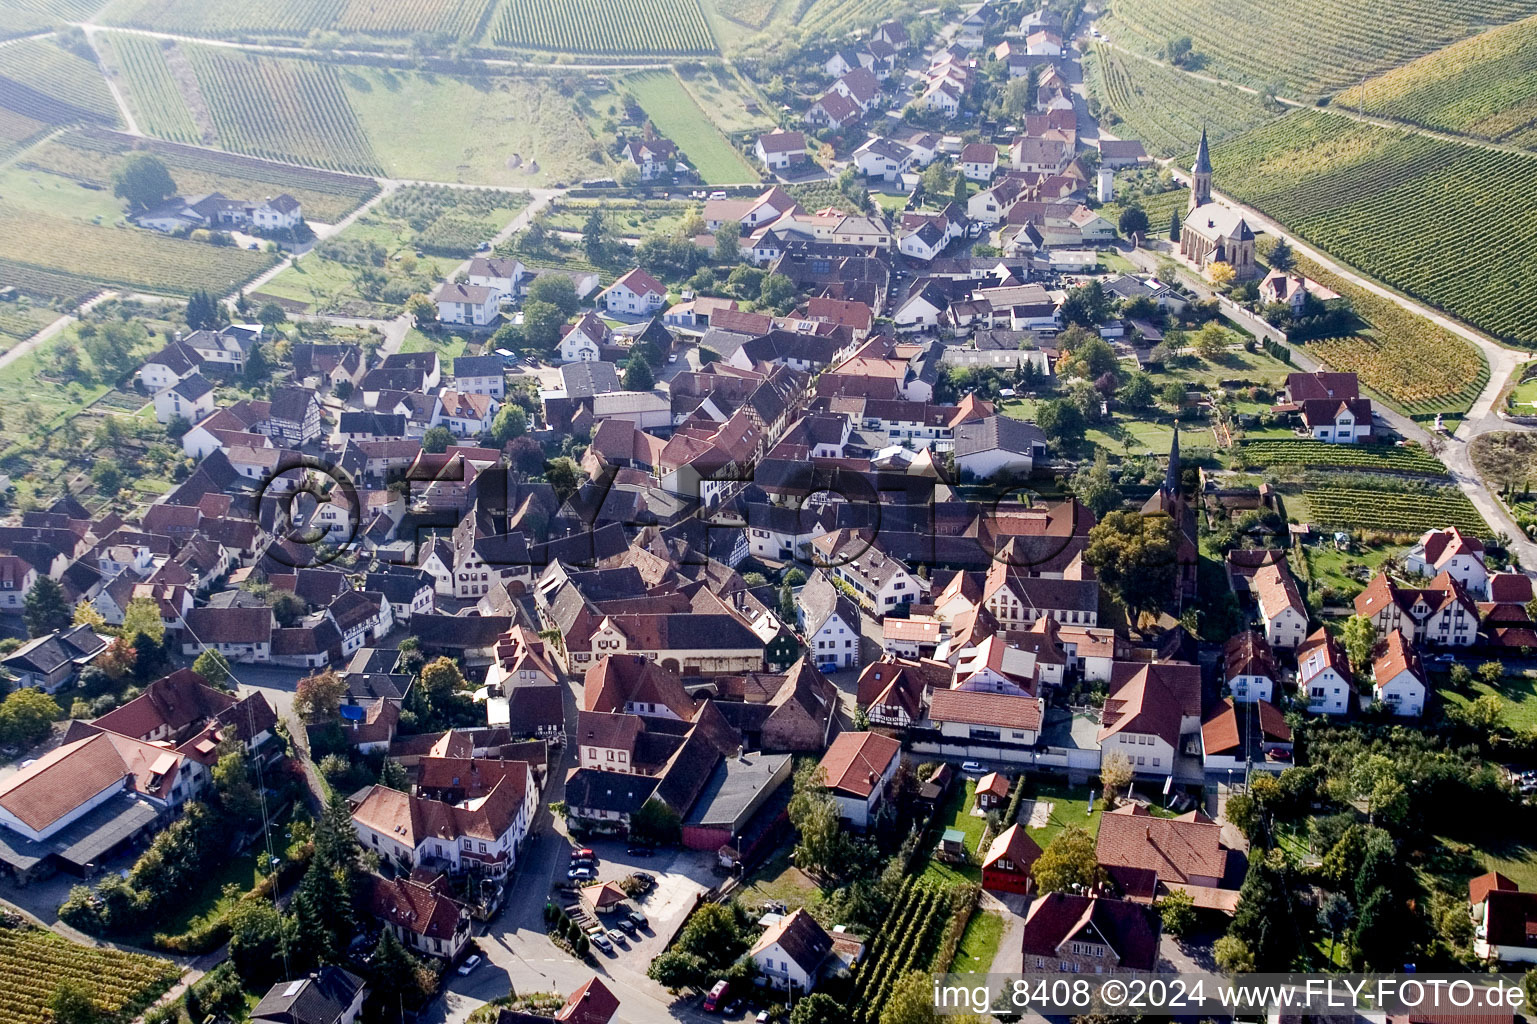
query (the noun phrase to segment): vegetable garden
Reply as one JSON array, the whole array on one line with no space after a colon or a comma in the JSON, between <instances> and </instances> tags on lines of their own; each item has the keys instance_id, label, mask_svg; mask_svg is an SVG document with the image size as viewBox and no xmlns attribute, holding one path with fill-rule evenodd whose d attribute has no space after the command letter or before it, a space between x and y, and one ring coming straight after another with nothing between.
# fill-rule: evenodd
<instances>
[{"instance_id":1,"label":"vegetable garden","mask_svg":"<svg viewBox=\"0 0 1537 1024\"><path fill-rule=\"evenodd\" d=\"M1355 444L1338 444L1308 439L1262 439L1242 442L1240 451L1245 461L1251 465L1278 466L1298 465L1319 468L1378 470L1424 475L1443 476L1447 474L1446 466L1422 448Z\"/></svg>"},{"instance_id":2,"label":"vegetable garden","mask_svg":"<svg viewBox=\"0 0 1537 1024\"><path fill-rule=\"evenodd\" d=\"M117 108L95 64L47 39L21 40L0 48L0 106L32 120L51 125L86 123L115 125L119 122Z\"/></svg>"},{"instance_id":3,"label":"vegetable garden","mask_svg":"<svg viewBox=\"0 0 1537 1024\"><path fill-rule=\"evenodd\" d=\"M1296 231L1300 236L1363 271L1509 342L1537 347L1537 278L1521 270L1537 261L1537 157L1504 152L1349 120L1323 111L1300 110L1215 147L1213 164L1219 186ZM1482 271L1470 268L1468 253L1490 261ZM1471 210L1490 210L1489 216L1471 216Z\"/></svg>"},{"instance_id":4,"label":"vegetable garden","mask_svg":"<svg viewBox=\"0 0 1537 1024\"><path fill-rule=\"evenodd\" d=\"M1444 131L1466 134L1531 149L1537 149L1537 121L1534 117L1534 105L1537 101L1537 15L1469 38L1345 91L1335 99L1339 105Z\"/></svg>"},{"instance_id":5,"label":"vegetable garden","mask_svg":"<svg viewBox=\"0 0 1537 1024\"><path fill-rule=\"evenodd\" d=\"M331 170L365 174L382 174L379 162L348 101L335 66L298 59L275 58L191 45L182 47L195 71L201 92L207 102L222 144L227 148L273 159L293 161Z\"/></svg>"},{"instance_id":6,"label":"vegetable garden","mask_svg":"<svg viewBox=\"0 0 1537 1024\"><path fill-rule=\"evenodd\" d=\"M1203 72L1258 87L1279 79L1289 93L1310 98L1328 94L1357 83L1362 76L1380 73L1446 46L1474 32L1537 13L1537 0L1468 0L1451 6L1430 0L1402 0L1386 5L1364 5L1346 0L1306 0L1283 7L1254 0L1112 0L1112 16L1101 25L1116 44L1154 55L1171 39L1190 37Z\"/></svg>"},{"instance_id":7,"label":"vegetable garden","mask_svg":"<svg viewBox=\"0 0 1537 1024\"><path fill-rule=\"evenodd\" d=\"M1309 488L1304 491L1312 522L1322 526L1388 532L1402 534L1419 534L1430 529L1454 526L1475 536L1490 536L1489 528L1469 499L1460 491L1451 487L1393 491L1332 486Z\"/></svg>"},{"instance_id":8,"label":"vegetable garden","mask_svg":"<svg viewBox=\"0 0 1537 1024\"><path fill-rule=\"evenodd\" d=\"M0 1002L0 1024L33 1024L52 1019L48 1003L62 982L75 982L90 992L103 1018L130 1019L174 984L182 971L173 963L148 956L79 945L42 930L29 927L0 927L0 975L6 979L6 998Z\"/></svg>"},{"instance_id":9,"label":"vegetable garden","mask_svg":"<svg viewBox=\"0 0 1537 1024\"><path fill-rule=\"evenodd\" d=\"M719 51L699 0L630 0L622 5L601 0L505 0L496 19L492 37L495 44L515 48L574 53L613 54L712 54Z\"/></svg>"},{"instance_id":10,"label":"vegetable garden","mask_svg":"<svg viewBox=\"0 0 1537 1024\"><path fill-rule=\"evenodd\" d=\"M1211 83L1172 68L1125 54L1108 46L1098 45L1084 58L1085 74L1091 89L1124 123L1116 128L1117 134L1141 140L1150 153L1160 156L1182 156L1192 153L1204 127L1214 142L1241 133L1277 115L1258 96Z\"/></svg>"}]
</instances>

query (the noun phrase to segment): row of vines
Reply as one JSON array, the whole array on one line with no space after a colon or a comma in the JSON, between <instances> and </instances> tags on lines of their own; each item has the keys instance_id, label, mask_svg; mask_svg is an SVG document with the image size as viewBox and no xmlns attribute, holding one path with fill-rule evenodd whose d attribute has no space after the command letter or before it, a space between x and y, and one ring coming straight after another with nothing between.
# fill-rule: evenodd
<instances>
[{"instance_id":1,"label":"row of vines","mask_svg":"<svg viewBox=\"0 0 1537 1024\"><path fill-rule=\"evenodd\" d=\"M492 38L495 44L517 48L576 53L619 54L711 54L719 50L699 0L636 0L620 5L598 0L506 0L495 22Z\"/></svg>"}]
</instances>

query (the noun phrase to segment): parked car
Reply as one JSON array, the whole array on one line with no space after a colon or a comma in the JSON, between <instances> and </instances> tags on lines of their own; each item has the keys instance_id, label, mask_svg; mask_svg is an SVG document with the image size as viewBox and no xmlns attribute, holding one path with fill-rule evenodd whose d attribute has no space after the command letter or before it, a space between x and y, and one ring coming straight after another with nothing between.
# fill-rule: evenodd
<instances>
[{"instance_id":1,"label":"parked car","mask_svg":"<svg viewBox=\"0 0 1537 1024\"><path fill-rule=\"evenodd\" d=\"M628 935L635 935L638 927L628 916L617 918L616 923L617 927L623 931Z\"/></svg>"},{"instance_id":2,"label":"parked car","mask_svg":"<svg viewBox=\"0 0 1537 1024\"><path fill-rule=\"evenodd\" d=\"M628 944L626 937L622 932L616 929L611 929L606 932L607 939L617 945L622 946L627 946Z\"/></svg>"},{"instance_id":3,"label":"parked car","mask_svg":"<svg viewBox=\"0 0 1537 1024\"><path fill-rule=\"evenodd\" d=\"M962 767L962 772L966 774L980 774L984 771L983 767L979 762L973 761L964 761Z\"/></svg>"},{"instance_id":4,"label":"parked car","mask_svg":"<svg viewBox=\"0 0 1537 1024\"><path fill-rule=\"evenodd\" d=\"M635 857L652 857L653 851L650 847L641 845L631 845L627 850L627 855Z\"/></svg>"},{"instance_id":5,"label":"parked car","mask_svg":"<svg viewBox=\"0 0 1537 1024\"><path fill-rule=\"evenodd\" d=\"M580 848L571 850L571 860L596 860L594 851L590 848Z\"/></svg>"},{"instance_id":6,"label":"parked car","mask_svg":"<svg viewBox=\"0 0 1537 1024\"><path fill-rule=\"evenodd\" d=\"M591 943L606 952L613 950L613 945L605 935L601 932L596 932L590 935L590 939Z\"/></svg>"},{"instance_id":7,"label":"parked car","mask_svg":"<svg viewBox=\"0 0 1537 1024\"><path fill-rule=\"evenodd\" d=\"M730 990L729 982L721 978L708 992L703 1002L703 1009L707 1012L715 1012L720 1009Z\"/></svg>"},{"instance_id":8,"label":"parked car","mask_svg":"<svg viewBox=\"0 0 1537 1024\"><path fill-rule=\"evenodd\" d=\"M628 920L634 924L637 928L645 928L650 925L646 916L638 910L633 910L628 915Z\"/></svg>"},{"instance_id":9,"label":"parked car","mask_svg":"<svg viewBox=\"0 0 1537 1024\"><path fill-rule=\"evenodd\" d=\"M741 1012L742 1006L741 1000L737 999L728 1003L723 1010L724 1016L736 1016Z\"/></svg>"},{"instance_id":10,"label":"parked car","mask_svg":"<svg viewBox=\"0 0 1537 1024\"><path fill-rule=\"evenodd\" d=\"M461 976L467 976L482 963L482 957L478 955L470 955L459 967L457 973Z\"/></svg>"},{"instance_id":11,"label":"parked car","mask_svg":"<svg viewBox=\"0 0 1537 1024\"><path fill-rule=\"evenodd\" d=\"M768 1024L771 1018L768 1010L764 1009L759 1011L755 1018L755 1024Z\"/></svg>"},{"instance_id":12,"label":"parked car","mask_svg":"<svg viewBox=\"0 0 1537 1024\"><path fill-rule=\"evenodd\" d=\"M594 877L593 872L590 868L583 866L570 869L567 874L568 879L575 880L589 880Z\"/></svg>"}]
</instances>

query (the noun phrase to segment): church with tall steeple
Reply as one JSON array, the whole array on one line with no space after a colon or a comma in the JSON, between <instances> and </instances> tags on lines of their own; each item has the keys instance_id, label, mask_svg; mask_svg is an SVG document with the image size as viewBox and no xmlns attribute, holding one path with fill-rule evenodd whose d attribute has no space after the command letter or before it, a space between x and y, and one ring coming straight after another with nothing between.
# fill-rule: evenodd
<instances>
[{"instance_id":1,"label":"church with tall steeple","mask_svg":"<svg viewBox=\"0 0 1537 1024\"><path fill-rule=\"evenodd\" d=\"M1195 160L1190 170L1191 186L1187 212L1181 226L1180 254L1205 273L1213 263L1226 263L1232 267L1238 280L1246 280L1257 276L1254 232L1240 213L1211 199L1212 174L1207 133L1204 127Z\"/></svg>"},{"instance_id":2,"label":"church with tall steeple","mask_svg":"<svg viewBox=\"0 0 1537 1024\"><path fill-rule=\"evenodd\" d=\"M1177 420L1171 442L1165 477L1161 487L1142 505L1142 515L1168 515L1179 528L1180 539L1176 556L1179 568L1175 590L1176 606L1180 607L1197 596L1198 568L1198 523L1196 513L1183 496L1181 461Z\"/></svg>"}]
</instances>

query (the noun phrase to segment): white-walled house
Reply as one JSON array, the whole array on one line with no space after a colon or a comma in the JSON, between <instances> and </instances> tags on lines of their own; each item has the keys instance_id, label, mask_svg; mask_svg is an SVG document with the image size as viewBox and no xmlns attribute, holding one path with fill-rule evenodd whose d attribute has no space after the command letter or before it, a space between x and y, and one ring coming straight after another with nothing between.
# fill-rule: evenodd
<instances>
[{"instance_id":1,"label":"white-walled house","mask_svg":"<svg viewBox=\"0 0 1537 1024\"><path fill-rule=\"evenodd\" d=\"M1297 648L1307 635L1308 610L1285 563L1265 565L1255 572L1250 583L1251 591L1256 595L1266 640L1272 648Z\"/></svg>"},{"instance_id":2,"label":"white-walled house","mask_svg":"<svg viewBox=\"0 0 1537 1024\"><path fill-rule=\"evenodd\" d=\"M601 346L607 342L610 332L602 320L592 313L586 313L576 323L565 328L558 348L560 361L564 363L581 362L599 362L601 355Z\"/></svg>"},{"instance_id":3,"label":"white-walled house","mask_svg":"<svg viewBox=\"0 0 1537 1024\"><path fill-rule=\"evenodd\" d=\"M836 587L822 569L816 569L803 587L796 601L800 627L817 668L823 671L834 671L858 666L860 662L861 630L861 615L855 602Z\"/></svg>"},{"instance_id":4,"label":"white-walled house","mask_svg":"<svg viewBox=\"0 0 1537 1024\"><path fill-rule=\"evenodd\" d=\"M471 259L468 274L468 283L473 286L487 288L494 292L499 302L510 301L517 295L527 273L527 268L516 258L476 257Z\"/></svg>"},{"instance_id":5,"label":"white-walled house","mask_svg":"<svg viewBox=\"0 0 1537 1024\"><path fill-rule=\"evenodd\" d=\"M768 927L749 951L749 955L757 966L760 977L774 989L803 995L815 987L820 967L832 950L832 937L802 908L798 908Z\"/></svg>"},{"instance_id":6,"label":"white-walled house","mask_svg":"<svg viewBox=\"0 0 1537 1024\"><path fill-rule=\"evenodd\" d=\"M1307 638L1297 652L1299 690L1308 703L1309 710L1316 713L1343 714L1348 711L1350 699L1355 690L1353 678L1345 651L1338 641L1321 628Z\"/></svg>"},{"instance_id":7,"label":"white-walled house","mask_svg":"<svg viewBox=\"0 0 1537 1024\"><path fill-rule=\"evenodd\" d=\"M1424 671L1418 654L1400 631L1394 629L1376 654L1373 663L1373 697L1388 707L1398 716L1417 717L1423 713L1427 690Z\"/></svg>"},{"instance_id":8,"label":"white-walled house","mask_svg":"<svg viewBox=\"0 0 1537 1024\"><path fill-rule=\"evenodd\" d=\"M1229 639L1225 645L1223 662L1224 672L1223 679L1234 701L1241 703L1274 700L1275 682L1279 674L1271 648L1263 636L1251 630L1247 630Z\"/></svg>"},{"instance_id":9,"label":"white-walled house","mask_svg":"<svg viewBox=\"0 0 1537 1024\"><path fill-rule=\"evenodd\" d=\"M1354 443L1369 440L1372 433L1372 413L1370 400L1362 397L1342 400L1319 399L1302 402L1301 415L1303 423L1313 438L1332 443Z\"/></svg>"},{"instance_id":10,"label":"white-walled house","mask_svg":"<svg viewBox=\"0 0 1537 1024\"><path fill-rule=\"evenodd\" d=\"M498 316L500 303L497 292L488 287L456 283L444 283L432 297L438 307L438 318L440 322L471 326L487 326Z\"/></svg>"},{"instance_id":11,"label":"white-walled house","mask_svg":"<svg viewBox=\"0 0 1537 1024\"><path fill-rule=\"evenodd\" d=\"M838 803L840 816L862 831L868 825L888 796L901 759L901 747L897 740L875 732L840 732L820 761L827 786Z\"/></svg>"},{"instance_id":12,"label":"white-walled house","mask_svg":"<svg viewBox=\"0 0 1537 1024\"><path fill-rule=\"evenodd\" d=\"M1405 565L1408 572L1432 578L1445 571L1471 593L1486 594L1488 590L1488 574L1484 560L1484 545L1478 538L1468 536L1455 526L1446 529L1427 531L1405 555Z\"/></svg>"},{"instance_id":13,"label":"white-walled house","mask_svg":"<svg viewBox=\"0 0 1537 1024\"><path fill-rule=\"evenodd\" d=\"M667 289L648 273L638 267L632 269L617 280L602 293L605 308L610 312L631 315L646 315L659 311L665 303Z\"/></svg>"},{"instance_id":14,"label":"white-walled house","mask_svg":"<svg viewBox=\"0 0 1537 1024\"><path fill-rule=\"evenodd\" d=\"M167 424L179 416L189 423L194 423L212 413L215 407L215 391L213 385L199 373L194 373L155 393L152 401L158 423Z\"/></svg>"}]
</instances>

